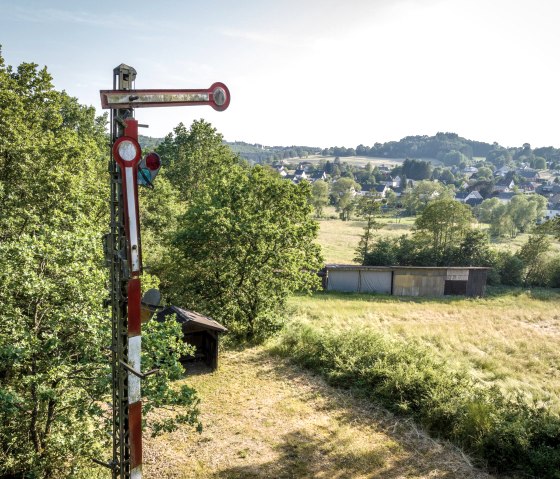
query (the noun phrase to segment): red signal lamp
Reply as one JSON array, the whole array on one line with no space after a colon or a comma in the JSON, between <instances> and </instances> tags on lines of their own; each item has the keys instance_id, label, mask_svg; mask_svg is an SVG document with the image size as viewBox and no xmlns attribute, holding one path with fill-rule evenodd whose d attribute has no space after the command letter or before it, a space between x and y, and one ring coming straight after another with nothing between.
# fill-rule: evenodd
<instances>
[{"instance_id":1,"label":"red signal lamp","mask_svg":"<svg viewBox=\"0 0 560 479\"><path fill-rule=\"evenodd\" d=\"M147 155L145 159L144 158L146 168L147 168L151 171L159 170L161 166L161 160L160 156L156 153L152 152Z\"/></svg>"},{"instance_id":2,"label":"red signal lamp","mask_svg":"<svg viewBox=\"0 0 560 479\"><path fill-rule=\"evenodd\" d=\"M153 181L157 175L161 167L162 163L160 156L156 152L152 152L147 154L145 158L140 161L138 171L138 175L137 180L139 185L146 186L152 188L153 186Z\"/></svg>"}]
</instances>

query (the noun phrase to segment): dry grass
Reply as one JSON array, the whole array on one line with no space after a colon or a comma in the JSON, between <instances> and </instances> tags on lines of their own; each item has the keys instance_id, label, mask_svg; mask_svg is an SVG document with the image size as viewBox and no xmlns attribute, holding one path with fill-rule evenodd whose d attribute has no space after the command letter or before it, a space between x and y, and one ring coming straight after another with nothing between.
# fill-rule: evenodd
<instances>
[{"instance_id":1,"label":"dry grass","mask_svg":"<svg viewBox=\"0 0 560 479\"><path fill-rule=\"evenodd\" d=\"M326 263L333 263L354 264L353 258L366 222L360 220L344 221L331 218L336 215L333 207L325 209L325 215L329 218L319 220L320 228L318 241L322 248L324 258ZM396 219L393 217L382 217L377 220L384 226L377 230L376 234L380 236L399 236L403 234L408 234L411 230L414 222L414 218L408 218Z\"/></svg>"},{"instance_id":2,"label":"dry grass","mask_svg":"<svg viewBox=\"0 0 560 479\"><path fill-rule=\"evenodd\" d=\"M479 381L496 384L508 392L521 392L536 399L549 402L553 409L560 411L560 354L558 347L560 336L560 295L552 292L542 299L535 297L529 292L514 294L510 292L482 299L420 299L370 295L318 294L312 297L292 298L293 317L311 321L315 326L331 329L376 329L406 340L417 340L433 350L438 355L457 367L467 367Z\"/></svg>"},{"instance_id":3,"label":"dry grass","mask_svg":"<svg viewBox=\"0 0 560 479\"><path fill-rule=\"evenodd\" d=\"M375 478L393 479L402 478L482 479L491 477L473 468L466 457L449 445L435 442L409 422L397 419L367 402L354 398L349 394L326 385L323 380L278 358L271 359L263 349L251 349L240 352L227 352L222 355L220 370L214 373L189 377L188 382L198 390L202 400L202 419L205 426L203 434L182 430L154 439L145 438L144 469L147 477L196 479L211 478L237 479L246 478L322 478L326 479Z\"/></svg>"}]
</instances>

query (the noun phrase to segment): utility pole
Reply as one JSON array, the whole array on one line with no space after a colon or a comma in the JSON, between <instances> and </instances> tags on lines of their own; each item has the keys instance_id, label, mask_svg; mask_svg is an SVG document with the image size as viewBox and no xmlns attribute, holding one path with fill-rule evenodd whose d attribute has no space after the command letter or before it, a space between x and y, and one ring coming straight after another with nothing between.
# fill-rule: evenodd
<instances>
[{"instance_id":1,"label":"utility pole","mask_svg":"<svg viewBox=\"0 0 560 479\"><path fill-rule=\"evenodd\" d=\"M229 90L223 83L214 83L209 89L191 90L135 90L136 69L122 63L113 70L113 90L100 91L102 107L110 110L111 134L112 147L109 165L110 181L110 231L104 237L105 264L110 268L110 293L107 303L111 308L112 330L111 358L112 378L112 390L113 456L110 462L94 461L111 469L113 479L140 479L142 475L142 419L141 380L158 371L141 372L141 287L142 261L138 195L138 184L153 187L152 182L162 164L157 154L151 152L143 159L138 137L138 123L134 117L134 108L165 106L208 105L221 112L229 106L230 98Z\"/></svg>"}]
</instances>

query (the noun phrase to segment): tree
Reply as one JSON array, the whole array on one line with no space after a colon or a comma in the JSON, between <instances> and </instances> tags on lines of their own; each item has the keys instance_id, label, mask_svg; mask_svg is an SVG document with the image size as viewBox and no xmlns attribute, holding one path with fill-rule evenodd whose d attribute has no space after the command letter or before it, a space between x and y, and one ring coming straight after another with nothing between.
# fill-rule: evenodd
<instances>
[{"instance_id":1,"label":"tree","mask_svg":"<svg viewBox=\"0 0 560 479\"><path fill-rule=\"evenodd\" d=\"M446 184L451 184L455 181L455 177L449 168L444 168L441 173L440 176L439 180Z\"/></svg>"},{"instance_id":2,"label":"tree","mask_svg":"<svg viewBox=\"0 0 560 479\"><path fill-rule=\"evenodd\" d=\"M493 259L493 255L490 248L487 235L485 232L475 229L468 229L456 250L454 264L458 266L491 266Z\"/></svg>"},{"instance_id":3,"label":"tree","mask_svg":"<svg viewBox=\"0 0 560 479\"><path fill-rule=\"evenodd\" d=\"M522 246L517 255L523 263L525 267L523 282L526 285L533 285L542 286L546 285L547 279L546 265L544 260L547 252L550 248L550 241L545 234L530 235L526 243Z\"/></svg>"},{"instance_id":4,"label":"tree","mask_svg":"<svg viewBox=\"0 0 560 479\"><path fill-rule=\"evenodd\" d=\"M438 182L428 181L419 181L412 189L406 192L403 199L403 204L409 214L415 214L419 213L432 201L453 197L453 187L448 187Z\"/></svg>"},{"instance_id":5,"label":"tree","mask_svg":"<svg viewBox=\"0 0 560 479\"><path fill-rule=\"evenodd\" d=\"M456 244L460 243L471 226L474 219L471 210L469 206L452 199L442 199L430 203L417 218L415 224L417 231L425 233L430 237L436 263L438 264L443 263L449 260L451 247Z\"/></svg>"},{"instance_id":6,"label":"tree","mask_svg":"<svg viewBox=\"0 0 560 479\"><path fill-rule=\"evenodd\" d=\"M295 185L258 166L252 168L232 167L226 177L211 178L203 191L196 192L180 222L180 226L175 238L175 249L172 256L172 273L168 279L168 291L174 300L225 323L236 337L248 340L260 340L279 326L279 315L289 294L297 290L308 291L318 286L317 270L321 267L320 249L315 243L319 225L310 218L311 208L309 202L311 186L307 181Z\"/></svg>"},{"instance_id":7,"label":"tree","mask_svg":"<svg viewBox=\"0 0 560 479\"><path fill-rule=\"evenodd\" d=\"M498 237L509 236L513 238L520 232L526 232L535 225L538 219L542 217L546 203L546 199L540 195L524 195L521 194L513 196L511 200L507 205L502 203L496 198L485 200L478 209L479 220L490 223L490 228L489 232L492 237Z\"/></svg>"},{"instance_id":8,"label":"tree","mask_svg":"<svg viewBox=\"0 0 560 479\"><path fill-rule=\"evenodd\" d=\"M349 178L341 178L332 184L331 189L331 194L337 213L338 211L343 222L349 220L353 211L355 208L355 203L354 198L356 191L359 191L360 187L355 181Z\"/></svg>"},{"instance_id":9,"label":"tree","mask_svg":"<svg viewBox=\"0 0 560 479\"><path fill-rule=\"evenodd\" d=\"M322 214L323 209L328 203L329 197L328 184L322 180L318 180L313 183L311 190L311 203L315 211L315 216L319 218Z\"/></svg>"},{"instance_id":10,"label":"tree","mask_svg":"<svg viewBox=\"0 0 560 479\"><path fill-rule=\"evenodd\" d=\"M480 167L476 173L476 177L479 179L491 179L493 178L493 174L492 170L488 167Z\"/></svg>"},{"instance_id":11,"label":"tree","mask_svg":"<svg viewBox=\"0 0 560 479\"><path fill-rule=\"evenodd\" d=\"M90 454L99 450L100 440L95 421L99 409L90 398L99 399L103 387L101 361L102 345L107 344L107 323L100 302L104 294L100 244L91 240L100 237L100 220L105 218L103 200L100 194L104 168L101 152L106 141L103 118L96 119L94 109L83 107L67 95L53 90L52 79L46 69L39 70L36 64L23 63L15 70L6 66L0 55L0 167L3 173L0 179L0 200L2 204L0 229L0 390L0 476L14 474L41 477L65 477L69 470L83 466Z\"/></svg>"},{"instance_id":12,"label":"tree","mask_svg":"<svg viewBox=\"0 0 560 479\"><path fill-rule=\"evenodd\" d=\"M441 161L447 166L459 165L468 163L468 157L459 151L455 150L451 150L441 156Z\"/></svg>"},{"instance_id":13,"label":"tree","mask_svg":"<svg viewBox=\"0 0 560 479\"><path fill-rule=\"evenodd\" d=\"M229 167L238 163L238 158L227 145L223 144L223 138L210 123L203 120L194 121L189 130L181 123L167 136L157 149L162 159L164 170L166 167L166 175L180 195L181 200L188 202L198 189L204 189L204 186L209 179L220 175L227 175Z\"/></svg>"},{"instance_id":14,"label":"tree","mask_svg":"<svg viewBox=\"0 0 560 479\"><path fill-rule=\"evenodd\" d=\"M533 168L540 170L542 170L546 169L547 165L546 164L546 159L542 157L535 157L533 163Z\"/></svg>"},{"instance_id":15,"label":"tree","mask_svg":"<svg viewBox=\"0 0 560 479\"><path fill-rule=\"evenodd\" d=\"M105 193L108 140L105 133L106 117L95 118L95 108L83 106L65 93L54 90L50 75L33 64L24 63L15 70L6 66L0 55L0 169L0 200L3 206L0 218L0 415L0 476L39 478L91 477L91 457L103 453L106 435L100 426L104 413L101 405L109 396L108 363L105 347L110 343L110 322L102 306L106 277L100 239L108 221ZM164 403L188 406L178 417L178 422L196 421L192 391L170 389L169 379L176 377L178 365L176 352L181 350L175 340L180 332L175 324L161 329L155 337L145 336L146 343L155 349L146 348L146 364L162 363L162 375L143 391L152 397L143 399L147 408ZM171 418L163 425L153 424L154 430L171 428L178 423Z\"/></svg>"},{"instance_id":16,"label":"tree","mask_svg":"<svg viewBox=\"0 0 560 479\"><path fill-rule=\"evenodd\" d=\"M402 165L402 173L408 178L415 180L423 180L431 178L432 174L432 166L430 162L420 160L410 159L405 159Z\"/></svg>"},{"instance_id":17,"label":"tree","mask_svg":"<svg viewBox=\"0 0 560 479\"><path fill-rule=\"evenodd\" d=\"M355 261L361 264L365 264L365 260L370 250L373 238L373 231L381 226L376 220L376 216L380 210L380 202L372 197L362 197L358 202L357 211L358 215L365 219L366 224L358 246L356 252Z\"/></svg>"}]
</instances>

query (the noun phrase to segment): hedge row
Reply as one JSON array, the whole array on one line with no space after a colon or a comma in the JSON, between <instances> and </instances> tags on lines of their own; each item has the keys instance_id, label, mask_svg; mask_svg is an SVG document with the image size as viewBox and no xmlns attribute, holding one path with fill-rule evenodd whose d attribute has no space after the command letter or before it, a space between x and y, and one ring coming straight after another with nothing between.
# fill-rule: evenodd
<instances>
[{"instance_id":1,"label":"hedge row","mask_svg":"<svg viewBox=\"0 0 560 479\"><path fill-rule=\"evenodd\" d=\"M301 365L322 373L332 385L355 389L394 412L411 416L434 436L450 440L477 459L481 465L496 473L520 473L542 478L560 478L560 418L541 405L530 404L522 397L506 397L497 387L487 387L476 384L467 372L452 370L441 360L434 357L427 349L416 343L404 343L377 332L329 332L305 323L292 322L284 330L271 350L275 353L290 358Z\"/></svg>"}]
</instances>

